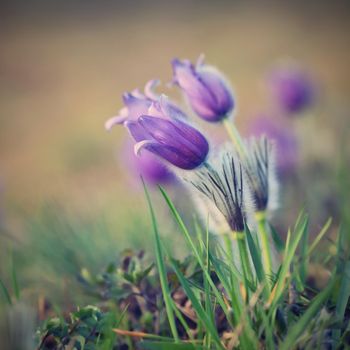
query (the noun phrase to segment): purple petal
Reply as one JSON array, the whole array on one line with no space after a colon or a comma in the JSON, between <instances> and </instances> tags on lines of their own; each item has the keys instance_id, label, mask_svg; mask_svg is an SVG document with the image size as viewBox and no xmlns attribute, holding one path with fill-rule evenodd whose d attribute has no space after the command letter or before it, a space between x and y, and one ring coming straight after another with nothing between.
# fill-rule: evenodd
<instances>
[{"instance_id":1,"label":"purple petal","mask_svg":"<svg viewBox=\"0 0 350 350\"><path fill-rule=\"evenodd\" d=\"M146 140L150 140L151 138L147 131L141 126L138 122L126 121L124 125L125 125L131 135L135 140L136 142L140 142Z\"/></svg>"},{"instance_id":2,"label":"purple petal","mask_svg":"<svg viewBox=\"0 0 350 350\"><path fill-rule=\"evenodd\" d=\"M191 170L197 167L202 164L205 159L199 157L194 154L189 154L180 149L166 145L158 144L146 146L149 151L159 156L175 166L187 170Z\"/></svg>"},{"instance_id":3,"label":"purple petal","mask_svg":"<svg viewBox=\"0 0 350 350\"><path fill-rule=\"evenodd\" d=\"M186 61L173 60L174 79L187 96L192 108L199 116L208 121L213 122L219 121L226 117L228 117L234 107L233 93L223 75L214 68L209 66L203 65L203 60L201 57L197 63L196 68L191 64Z\"/></svg>"},{"instance_id":4,"label":"purple petal","mask_svg":"<svg viewBox=\"0 0 350 350\"><path fill-rule=\"evenodd\" d=\"M234 106L234 102L232 97L233 95L228 83L226 83L225 78L218 71L213 68L206 67L206 68L198 72L198 73L202 80L203 84L207 86L215 97L216 103L213 107L216 111L218 115L227 114L232 110Z\"/></svg>"},{"instance_id":5,"label":"purple petal","mask_svg":"<svg viewBox=\"0 0 350 350\"><path fill-rule=\"evenodd\" d=\"M115 125L124 123L127 119L127 115L120 115L108 119L105 123L105 129L108 131L110 131L113 126Z\"/></svg>"},{"instance_id":6,"label":"purple petal","mask_svg":"<svg viewBox=\"0 0 350 350\"><path fill-rule=\"evenodd\" d=\"M176 59L172 63L173 67L175 80L180 87L182 88L189 98L196 98L202 100L203 103L209 106L215 103L215 98L207 88L201 81L199 77L196 73L193 65Z\"/></svg>"},{"instance_id":7,"label":"purple petal","mask_svg":"<svg viewBox=\"0 0 350 350\"><path fill-rule=\"evenodd\" d=\"M161 144L165 144L172 147L186 149L190 152L200 155L203 153L203 150L207 149L207 142L203 135L195 129L184 123L178 120L168 120L147 116L143 116L139 118L139 122L149 134L152 138Z\"/></svg>"},{"instance_id":8,"label":"purple petal","mask_svg":"<svg viewBox=\"0 0 350 350\"><path fill-rule=\"evenodd\" d=\"M171 102L169 98L163 94L162 94L159 99L159 105L163 115L167 116L172 119L187 119L187 116L175 103Z\"/></svg>"},{"instance_id":9,"label":"purple petal","mask_svg":"<svg viewBox=\"0 0 350 350\"><path fill-rule=\"evenodd\" d=\"M128 120L131 121L135 121L143 114L147 113L148 110L151 105L152 101L149 100L144 97L142 98L136 97L132 94L128 93L124 93L123 98L124 102L128 109Z\"/></svg>"},{"instance_id":10,"label":"purple petal","mask_svg":"<svg viewBox=\"0 0 350 350\"><path fill-rule=\"evenodd\" d=\"M154 79L149 81L148 81L145 86L144 90L145 92L145 96L152 100L157 100L159 96L154 90L160 83L160 81L156 79Z\"/></svg>"}]
</instances>

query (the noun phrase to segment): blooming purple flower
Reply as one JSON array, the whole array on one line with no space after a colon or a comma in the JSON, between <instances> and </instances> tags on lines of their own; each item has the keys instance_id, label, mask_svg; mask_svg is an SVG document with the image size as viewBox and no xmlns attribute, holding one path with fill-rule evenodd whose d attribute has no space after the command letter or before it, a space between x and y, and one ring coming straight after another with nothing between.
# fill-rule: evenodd
<instances>
[{"instance_id":1,"label":"blooming purple flower","mask_svg":"<svg viewBox=\"0 0 350 350\"><path fill-rule=\"evenodd\" d=\"M195 66L188 60L173 59L172 63L174 76L173 81L182 89L195 113L205 120L211 122L217 122L227 117L232 113L234 106L234 102L232 90L223 75L213 67L204 64L201 56Z\"/></svg>"},{"instance_id":2,"label":"blooming purple flower","mask_svg":"<svg viewBox=\"0 0 350 350\"><path fill-rule=\"evenodd\" d=\"M151 80L146 85L143 94L137 89L133 90L131 93L127 92L123 94L123 101L125 105L120 111L118 115L107 120L104 127L109 131L114 125L123 124L128 121L136 121L142 115L151 113L152 115L161 117L164 115L168 115L174 118L185 118L186 116L183 111L167 98L163 95L159 96L154 92L154 88L159 84L159 80Z\"/></svg>"},{"instance_id":3,"label":"blooming purple flower","mask_svg":"<svg viewBox=\"0 0 350 350\"><path fill-rule=\"evenodd\" d=\"M137 154L144 148L162 158L177 167L188 170L194 169L202 164L205 160L209 151L209 146L207 140L198 130L178 119L170 119L168 116L158 117L147 115L143 115L136 121L130 121L126 122L126 126L137 143L135 145L135 153Z\"/></svg>"},{"instance_id":4,"label":"blooming purple flower","mask_svg":"<svg viewBox=\"0 0 350 350\"><path fill-rule=\"evenodd\" d=\"M146 150L138 156L134 154L132 142L128 140L123 146L120 153L120 157L122 161L126 166L132 175L134 175L133 179L137 178L139 180L140 174L147 183L156 185L157 184L167 184L171 183L175 180L175 176L166 165L162 163L160 159L157 156Z\"/></svg>"},{"instance_id":5,"label":"blooming purple flower","mask_svg":"<svg viewBox=\"0 0 350 350\"><path fill-rule=\"evenodd\" d=\"M297 68L287 67L281 67L272 71L269 77L269 81L274 98L280 107L285 111L292 114L301 112L312 104L314 93L313 85L308 75L303 71Z\"/></svg>"},{"instance_id":6,"label":"blooming purple flower","mask_svg":"<svg viewBox=\"0 0 350 350\"><path fill-rule=\"evenodd\" d=\"M131 135L137 143L135 145L135 153L138 155L143 148L174 165L182 169L193 169L202 164L205 160L209 150L209 146L205 137L197 130L183 121L187 117L175 104L167 99L164 95L158 96L153 91L153 87L156 81L151 81L146 85L144 94L137 90L123 95L125 106L120 112L119 115L108 120L105 125L108 130L117 124L122 124L128 129Z\"/></svg>"},{"instance_id":7,"label":"blooming purple flower","mask_svg":"<svg viewBox=\"0 0 350 350\"><path fill-rule=\"evenodd\" d=\"M270 139L274 140L276 147L275 146L277 164L277 168L280 173L286 174L295 170L298 159L298 145L296 137L292 129L282 122L263 115L260 115L253 120L249 127L249 134L256 136L261 136L266 135Z\"/></svg>"}]
</instances>

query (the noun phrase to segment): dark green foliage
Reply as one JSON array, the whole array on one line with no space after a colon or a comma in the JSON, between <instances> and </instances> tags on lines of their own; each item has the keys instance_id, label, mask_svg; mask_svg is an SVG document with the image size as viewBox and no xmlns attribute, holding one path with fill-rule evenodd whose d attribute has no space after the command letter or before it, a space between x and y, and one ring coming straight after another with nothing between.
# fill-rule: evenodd
<instances>
[{"instance_id":1,"label":"dark green foliage","mask_svg":"<svg viewBox=\"0 0 350 350\"><path fill-rule=\"evenodd\" d=\"M69 314L69 317L63 318L54 317L45 322L42 327L38 330L38 336L40 339L40 343L38 349L46 350L53 349L65 349L88 350L101 349L104 344L108 343L113 335L111 331L113 324L113 313L105 313L95 306L87 306Z\"/></svg>"}]
</instances>

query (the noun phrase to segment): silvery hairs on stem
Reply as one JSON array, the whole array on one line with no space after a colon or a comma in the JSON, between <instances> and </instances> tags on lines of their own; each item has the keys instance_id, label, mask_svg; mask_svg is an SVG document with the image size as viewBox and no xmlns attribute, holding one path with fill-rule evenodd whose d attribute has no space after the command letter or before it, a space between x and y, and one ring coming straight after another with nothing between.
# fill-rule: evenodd
<instances>
[{"instance_id":1,"label":"silvery hairs on stem","mask_svg":"<svg viewBox=\"0 0 350 350\"><path fill-rule=\"evenodd\" d=\"M203 204L198 209L203 210L206 205L209 212L215 219L216 223L220 221L217 215L219 211L226 222L230 230L238 232L244 231L244 227L246 220L246 211L251 205L249 191L243 178L244 172L239 158L231 145L223 145L217 152L213 152L212 157L199 168L194 171L186 173L182 173L182 178L188 183L194 194L197 205L201 200ZM213 207L217 208L213 213ZM197 198L199 193L201 198Z\"/></svg>"},{"instance_id":2,"label":"silvery hairs on stem","mask_svg":"<svg viewBox=\"0 0 350 350\"><path fill-rule=\"evenodd\" d=\"M243 161L245 173L245 177L251 193L255 212L262 212L271 211L277 208L278 204L277 198L278 184L276 179L275 154L275 145L273 141L264 136L257 138L250 138L246 144L247 146L247 158Z\"/></svg>"}]
</instances>

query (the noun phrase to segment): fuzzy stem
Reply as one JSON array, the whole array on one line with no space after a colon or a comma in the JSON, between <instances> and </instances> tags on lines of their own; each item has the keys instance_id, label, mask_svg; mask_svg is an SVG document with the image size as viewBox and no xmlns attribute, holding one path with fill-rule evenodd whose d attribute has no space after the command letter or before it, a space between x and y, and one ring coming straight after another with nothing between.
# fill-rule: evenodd
<instances>
[{"instance_id":1,"label":"fuzzy stem","mask_svg":"<svg viewBox=\"0 0 350 350\"><path fill-rule=\"evenodd\" d=\"M229 136L233 142L238 152L242 159L246 159L247 155L246 149L243 141L235 125L230 118L226 118L223 120L223 124Z\"/></svg>"},{"instance_id":2,"label":"fuzzy stem","mask_svg":"<svg viewBox=\"0 0 350 350\"><path fill-rule=\"evenodd\" d=\"M269 234L267 228L266 213L264 212L256 212L255 215L258 227L258 232L261 238L262 250L263 266L264 264L265 275L272 275L273 271L272 266L272 261L270 245L269 238ZM267 278L269 286L271 287L271 279Z\"/></svg>"},{"instance_id":3,"label":"fuzzy stem","mask_svg":"<svg viewBox=\"0 0 350 350\"><path fill-rule=\"evenodd\" d=\"M252 268L251 267L249 256L247 244L245 236L243 232L234 232L233 230L233 237L237 240L241 261L242 269L244 274L249 282L252 282L253 280Z\"/></svg>"}]
</instances>

